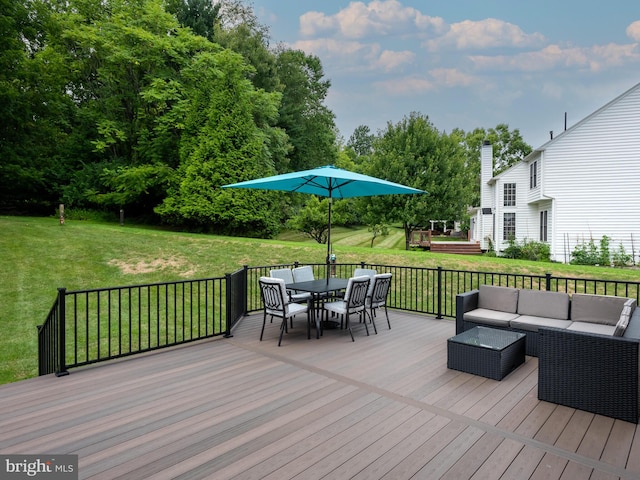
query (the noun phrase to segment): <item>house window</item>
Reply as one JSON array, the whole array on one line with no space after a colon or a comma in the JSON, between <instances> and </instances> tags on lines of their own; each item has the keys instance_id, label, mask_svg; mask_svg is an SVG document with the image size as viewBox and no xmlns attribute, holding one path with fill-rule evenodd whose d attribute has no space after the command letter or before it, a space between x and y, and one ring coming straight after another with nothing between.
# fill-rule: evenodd
<instances>
[{"instance_id":1,"label":"house window","mask_svg":"<svg viewBox=\"0 0 640 480\"><path fill-rule=\"evenodd\" d=\"M508 240L515 239L516 229L516 222L515 224L516 217L516 213L504 213L503 222L503 240L507 241Z\"/></svg>"},{"instance_id":2,"label":"house window","mask_svg":"<svg viewBox=\"0 0 640 480\"><path fill-rule=\"evenodd\" d=\"M532 189L537 187L537 161L535 161L530 164L530 188Z\"/></svg>"},{"instance_id":3,"label":"house window","mask_svg":"<svg viewBox=\"0 0 640 480\"><path fill-rule=\"evenodd\" d=\"M540 241L545 242L549 241L547 239L548 211L545 210L540 212Z\"/></svg>"},{"instance_id":4,"label":"house window","mask_svg":"<svg viewBox=\"0 0 640 480\"><path fill-rule=\"evenodd\" d=\"M504 207L511 207L516 206L516 183L505 183L504 186Z\"/></svg>"}]
</instances>

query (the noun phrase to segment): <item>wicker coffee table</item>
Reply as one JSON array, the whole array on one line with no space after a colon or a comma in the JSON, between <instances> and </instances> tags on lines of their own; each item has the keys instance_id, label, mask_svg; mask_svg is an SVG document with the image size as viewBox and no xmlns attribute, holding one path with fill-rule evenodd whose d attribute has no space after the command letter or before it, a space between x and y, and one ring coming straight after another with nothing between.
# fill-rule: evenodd
<instances>
[{"instance_id":1,"label":"wicker coffee table","mask_svg":"<svg viewBox=\"0 0 640 480\"><path fill-rule=\"evenodd\" d=\"M501 380L525 361L525 334L485 327L475 327L450 338L447 342L448 360L447 364L448 368L457 370L497 380Z\"/></svg>"}]
</instances>

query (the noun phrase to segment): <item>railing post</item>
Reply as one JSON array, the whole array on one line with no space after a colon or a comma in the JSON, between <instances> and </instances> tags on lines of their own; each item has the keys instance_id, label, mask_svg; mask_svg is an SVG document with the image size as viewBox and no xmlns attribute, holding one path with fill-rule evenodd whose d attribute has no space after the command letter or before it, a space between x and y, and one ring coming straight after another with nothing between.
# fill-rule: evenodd
<instances>
[{"instance_id":1,"label":"railing post","mask_svg":"<svg viewBox=\"0 0 640 480\"><path fill-rule=\"evenodd\" d=\"M232 287L231 274L227 273L225 275L225 291L226 289L225 300L226 304L225 306L226 314L225 329L224 338L228 338L232 337L231 330L231 324L234 319L234 312L232 298ZM245 296L246 298L246 291Z\"/></svg>"},{"instance_id":2,"label":"railing post","mask_svg":"<svg viewBox=\"0 0 640 480\"><path fill-rule=\"evenodd\" d=\"M546 283L545 288L548 292L549 291L551 290L551 284L552 274L550 273L546 273L545 275L546 279Z\"/></svg>"},{"instance_id":3,"label":"railing post","mask_svg":"<svg viewBox=\"0 0 640 480\"><path fill-rule=\"evenodd\" d=\"M441 307L442 305L442 267L438 266L437 271L437 314L436 319L442 319Z\"/></svg>"},{"instance_id":4,"label":"railing post","mask_svg":"<svg viewBox=\"0 0 640 480\"><path fill-rule=\"evenodd\" d=\"M66 368L66 340L65 336L66 332L66 309L65 305L66 293L66 288L58 288L58 323L57 327L58 331L58 357L57 368L55 374L58 377L68 375L69 373Z\"/></svg>"},{"instance_id":5,"label":"railing post","mask_svg":"<svg viewBox=\"0 0 640 480\"><path fill-rule=\"evenodd\" d=\"M248 304L248 296L249 292L248 285L248 278L249 266L244 264L243 273L242 298L243 300L243 316L247 316Z\"/></svg>"}]
</instances>

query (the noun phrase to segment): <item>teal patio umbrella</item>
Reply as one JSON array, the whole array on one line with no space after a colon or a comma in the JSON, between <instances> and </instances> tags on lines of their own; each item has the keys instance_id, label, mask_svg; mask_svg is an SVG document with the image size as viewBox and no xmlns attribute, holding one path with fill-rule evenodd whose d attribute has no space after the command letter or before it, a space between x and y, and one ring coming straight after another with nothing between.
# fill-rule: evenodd
<instances>
[{"instance_id":1,"label":"teal patio umbrella","mask_svg":"<svg viewBox=\"0 0 640 480\"><path fill-rule=\"evenodd\" d=\"M331 248L331 213L332 199L339 199L370 196L396 194L422 194L427 192L395 183L331 166L324 166L308 170L289 173L236 183L222 186L222 188L239 188L286 191L313 194L329 198L327 248L327 264L329 263Z\"/></svg>"}]
</instances>

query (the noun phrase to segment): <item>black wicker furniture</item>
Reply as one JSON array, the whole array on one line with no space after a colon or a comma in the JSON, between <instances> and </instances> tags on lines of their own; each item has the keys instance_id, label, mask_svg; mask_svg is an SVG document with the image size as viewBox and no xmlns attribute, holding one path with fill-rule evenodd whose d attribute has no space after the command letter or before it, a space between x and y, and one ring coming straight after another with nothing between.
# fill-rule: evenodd
<instances>
[{"instance_id":1,"label":"black wicker furniture","mask_svg":"<svg viewBox=\"0 0 640 480\"><path fill-rule=\"evenodd\" d=\"M448 339L447 349L448 359L447 364L448 368L457 370L497 380L501 380L525 361L525 334L485 327L475 327Z\"/></svg>"},{"instance_id":2,"label":"black wicker furniture","mask_svg":"<svg viewBox=\"0 0 640 480\"><path fill-rule=\"evenodd\" d=\"M478 326L484 326L518 332L526 334L526 355L539 356L540 328L555 328L587 333L601 334L607 336L622 336L630 318L636 308L636 300L622 297L573 293L573 295L557 292L485 285L481 285L478 289L456 295L456 334Z\"/></svg>"},{"instance_id":3,"label":"black wicker furniture","mask_svg":"<svg viewBox=\"0 0 640 480\"><path fill-rule=\"evenodd\" d=\"M526 354L538 356L538 399L634 423L640 423L640 309L636 308L636 299L611 296L573 293L569 301L556 292L536 291L503 287L481 286L480 289L458 295L456 302L456 333L465 332L481 326L526 334Z\"/></svg>"},{"instance_id":4,"label":"black wicker furniture","mask_svg":"<svg viewBox=\"0 0 640 480\"><path fill-rule=\"evenodd\" d=\"M558 329L540 329L540 342L538 378L538 399L639 424L640 408L639 390L640 386L640 338L640 311L636 310L623 337L610 336Z\"/></svg>"}]
</instances>

